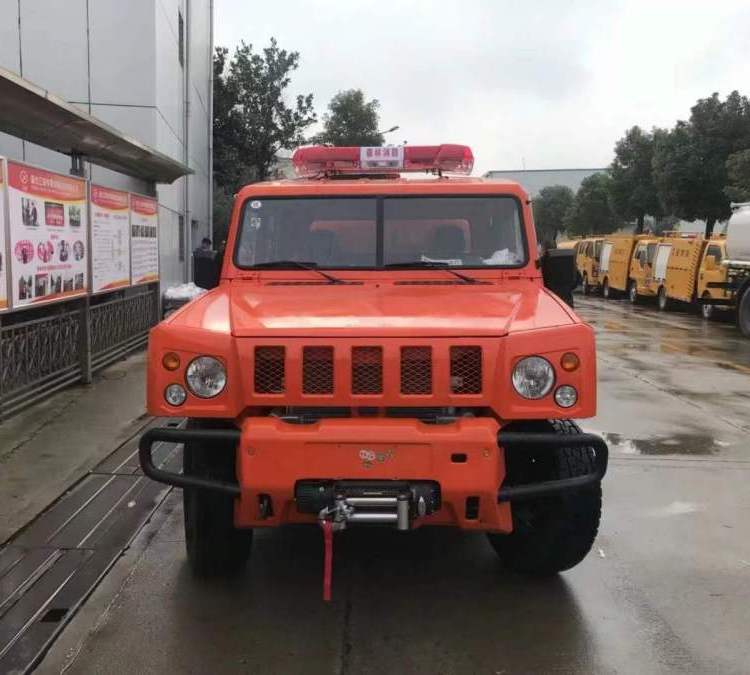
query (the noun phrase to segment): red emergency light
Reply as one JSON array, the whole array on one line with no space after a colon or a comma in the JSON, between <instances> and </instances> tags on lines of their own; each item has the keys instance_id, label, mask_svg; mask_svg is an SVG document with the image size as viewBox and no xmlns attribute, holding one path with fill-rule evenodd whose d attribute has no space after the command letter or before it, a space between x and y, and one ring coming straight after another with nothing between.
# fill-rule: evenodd
<instances>
[{"instance_id":1,"label":"red emergency light","mask_svg":"<svg viewBox=\"0 0 750 675\"><path fill-rule=\"evenodd\" d=\"M341 174L397 174L401 172L457 173L470 174L473 167L473 153L467 145L444 144L433 146L336 147L326 146L310 146L297 149L292 156L293 165L298 176L307 176Z\"/></svg>"}]
</instances>

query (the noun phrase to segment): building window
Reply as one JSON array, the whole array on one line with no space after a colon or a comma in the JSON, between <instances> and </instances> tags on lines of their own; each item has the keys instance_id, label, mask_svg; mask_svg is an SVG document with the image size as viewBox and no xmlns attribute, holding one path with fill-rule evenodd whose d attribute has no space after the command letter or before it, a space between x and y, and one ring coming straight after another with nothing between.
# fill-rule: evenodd
<instances>
[{"instance_id":1,"label":"building window","mask_svg":"<svg viewBox=\"0 0 750 675\"><path fill-rule=\"evenodd\" d=\"M185 227L184 216L180 215L178 217L178 253L180 262L185 262Z\"/></svg>"},{"instance_id":2,"label":"building window","mask_svg":"<svg viewBox=\"0 0 750 675\"><path fill-rule=\"evenodd\" d=\"M179 60L181 66L184 66L184 20L181 12L178 9L178 38Z\"/></svg>"}]
</instances>

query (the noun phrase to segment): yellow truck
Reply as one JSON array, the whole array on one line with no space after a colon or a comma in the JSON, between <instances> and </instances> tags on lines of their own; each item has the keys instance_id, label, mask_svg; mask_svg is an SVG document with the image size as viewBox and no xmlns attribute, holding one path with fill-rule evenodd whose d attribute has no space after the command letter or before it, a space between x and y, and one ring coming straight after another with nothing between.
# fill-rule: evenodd
<instances>
[{"instance_id":1,"label":"yellow truck","mask_svg":"<svg viewBox=\"0 0 750 675\"><path fill-rule=\"evenodd\" d=\"M650 236L638 237L630 262L627 292L630 302L634 304L642 297L655 297L666 275L666 263L670 252L666 251L666 257L663 251L657 260L657 254L660 242L659 238Z\"/></svg>"},{"instance_id":2,"label":"yellow truck","mask_svg":"<svg viewBox=\"0 0 750 675\"><path fill-rule=\"evenodd\" d=\"M700 303L701 313L704 319L712 319L717 308L729 309L732 304L732 293L728 286L729 269L724 263L727 258L726 235L719 235L711 238L705 248L700 267L696 288L696 301Z\"/></svg>"},{"instance_id":3,"label":"yellow truck","mask_svg":"<svg viewBox=\"0 0 750 675\"><path fill-rule=\"evenodd\" d=\"M583 294L587 295L601 287L600 264L600 260L602 249L603 237L589 237L581 239L576 248L576 264L578 272L581 278L581 283Z\"/></svg>"},{"instance_id":4,"label":"yellow truck","mask_svg":"<svg viewBox=\"0 0 750 675\"><path fill-rule=\"evenodd\" d=\"M663 311L669 308L673 300L685 303L693 303L696 298L696 290L700 271L704 258L707 241L702 235L693 233L665 232L657 246L656 257L654 268L654 277L657 284L657 297L659 309Z\"/></svg>"},{"instance_id":5,"label":"yellow truck","mask_svg":"<svg viewBox=\"0 0 750 675\"><path fill-rule=\"evenodd\" d=\"M600 262L600 270L602 293L605 298L612 298L627 291L630 278L630 266L633 253L636 243L643 237L640 235L618 234L606 236L603 241Z\"/></svg>"}]
</instances>

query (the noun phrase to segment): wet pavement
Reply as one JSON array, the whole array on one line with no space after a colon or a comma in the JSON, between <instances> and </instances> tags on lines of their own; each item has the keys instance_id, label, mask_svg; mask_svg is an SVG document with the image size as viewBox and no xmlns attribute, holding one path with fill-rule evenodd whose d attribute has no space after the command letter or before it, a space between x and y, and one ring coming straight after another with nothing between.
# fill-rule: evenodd
<instances>
[{"instance_id":1,"label":"wet pavement","mask_svg":"<svg viewBox=\"0 0 750 675\"><path fill-rule=\"evenodd\" d=\"M185 563L180 493L173 491L63 632L40 667L40 672L90 673L490 673L747 673L750 669L750 448L750 345L728 321L704 323L698 316L587 298L578 300L578 312L595 326L599 338L600 414L582 426L606 434L613 454L604 486L604 513L599 536L588 559L571 571L544 582L505 573L482 535L430 528L407 534L383 530L351 529L337 538L333 603L328 607L320 601L322 554L320 531L311 527L257 532L251 564L240 580L203 584L192 579Z\"/></svg>"}]
</instances>

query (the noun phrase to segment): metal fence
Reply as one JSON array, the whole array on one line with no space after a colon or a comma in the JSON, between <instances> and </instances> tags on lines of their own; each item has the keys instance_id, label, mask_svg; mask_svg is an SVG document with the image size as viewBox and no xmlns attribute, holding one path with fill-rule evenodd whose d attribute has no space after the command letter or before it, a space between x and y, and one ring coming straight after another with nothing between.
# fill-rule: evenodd
<instances>
[{"instance_id":1,"label":"metal fence","mask_svg":"<svg viewBox=\"0 0 750 675\"><path fill-rule=\"evenodd\" d=\"M0 420L5 419L62 388L78 382L89 383L93 373L146 344L148 330L159 321L159 284L152 284L103 295L72 300L62 303L3 315L0 327Z\"/></svg>"}]
</instances>

